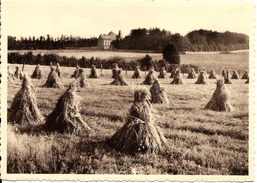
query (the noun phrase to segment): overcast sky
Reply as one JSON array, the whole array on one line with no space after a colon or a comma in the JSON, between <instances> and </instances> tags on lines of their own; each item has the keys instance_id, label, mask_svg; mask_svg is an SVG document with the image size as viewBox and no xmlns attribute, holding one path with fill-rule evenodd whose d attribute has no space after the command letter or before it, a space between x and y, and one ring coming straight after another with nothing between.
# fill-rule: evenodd
<instances>
[{"instance_id":1,"label":"overcast sky","mask_svg":"<svg viewBox=\"0 0 257 183\"><path fill-rule=\"evenodd\" d=\"M23 37L34 36L38 37L41 35L45 36L49 34L54 37L58 37L62 34L84 37L97 37L101 34L107 34L111 31L117 33L120 29L124 37L129 34L131 29L140 28L152 28L156 27L170 31L173 33L179 33L184 36L189 32L196 29L204 29L222 32L228 31L249 34L249 30L253 27L253 4L250 2L224 2L218 3L204 2L159 2L161 1L149 2L135 1L125 2L119 1L106 3L102 1L62 1L60 0L56 2L44 1L39 0L35 1L22 0L10 1L5 0L2 4L6 11L8 19L6 23L8 27L8 35L16 36L18 38Z\"/></svg>"}]
</instances>

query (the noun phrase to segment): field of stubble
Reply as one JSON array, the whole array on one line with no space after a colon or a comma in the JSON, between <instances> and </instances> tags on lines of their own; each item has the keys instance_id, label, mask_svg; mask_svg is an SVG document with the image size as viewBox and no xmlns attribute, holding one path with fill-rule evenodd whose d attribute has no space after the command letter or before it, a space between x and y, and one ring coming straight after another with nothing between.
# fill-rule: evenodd
<instances>
[{"instance_id":1,"label":"field of stubble","mask_svg":"<svg viewBox=\"0 0 257 183\"><path fill-rule=\"evenodd\" d=\"M248 107L249 85L245 84L245 80L233 80L234 84L226 86L231 95L231 103L235 110L234 112L216 112L203 109L211 97L216 87L215 80L208 80L209 85L194 85L196 79L186 79L186 74L183 78L186 84L182 85L171 85L171 78L159 80L172 104L167 105L161 104L152 104L158 112L160 117L156 122L168 140L170 151L160 154L145 155L141 154L132 155L124 154L108 146L106 142L123 124L133 101L134 88L144 80L142 79L131 79L133 72L122 72L131 86L115 86L109 85L113 80L111 76L111 70L104 70L101 79L87 79L91 86L90 88L78 88L77 93L81 99L80 105L82 117L93 130L93 134L70 134L46 133L43 127L43 123L24 126L14 125L8 125L8 150L7 173L66 173L89 174L167 174L198 175L202 174L215 175L241 175L248 174L248 139L249 111ZM65 91L69 84L74 80L70 78L76 67L61 67L62 82L65 87L61 89L47 88L41 87L45 82L50 69L48 66L40 66L44 76L42 80L32 79L32 83L36 89L37 100L39 109L45 117L53 110L58 99ZM8 106L9 108L13 98L21 86L21 81L8 82ZM30 76L36 66L25 66L25 70ZM14 72L16 65L10 65L10 71ZM86 74L90 75L90 69L85 69Z\"/></svg>"}]
</instances>

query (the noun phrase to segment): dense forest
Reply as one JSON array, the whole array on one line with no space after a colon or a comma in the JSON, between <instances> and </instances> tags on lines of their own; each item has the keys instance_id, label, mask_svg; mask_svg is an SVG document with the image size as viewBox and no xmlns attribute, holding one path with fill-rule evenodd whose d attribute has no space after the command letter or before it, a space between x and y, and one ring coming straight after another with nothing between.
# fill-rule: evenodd
<instances>
[{"instance_id":1,"label":"dense forest","mask_svg":"<svg viewBox=\"0 0 257 183\"><path fill-rule=\"evenodd\" d=\"M169 42L174 44L178 51L227 51L236 50L249 49L249 38L246 34L235 33L227 31L223 33L215 31L207 30L195 30L188 33L187 35L183 36L178 33L173 34L169 31L161 30L158 28L147 29L143 28L139 28L137 29L132 29L129 35L122 39L118 39L112 43L115 49L138 50L152 50L156 52L162 52L164 46L168 44ZM62 49L66 48L95 47L97 46L97 37L89 38L84 38L69 36L63 36L54 38L49 35L45 36L47 37L41 36L39 38L31 37L27 38L21 37L18 41L16 37L8 36L8 50L19 50L24 49L28 50L41 49Z\"/></svg>"}]
</instances>

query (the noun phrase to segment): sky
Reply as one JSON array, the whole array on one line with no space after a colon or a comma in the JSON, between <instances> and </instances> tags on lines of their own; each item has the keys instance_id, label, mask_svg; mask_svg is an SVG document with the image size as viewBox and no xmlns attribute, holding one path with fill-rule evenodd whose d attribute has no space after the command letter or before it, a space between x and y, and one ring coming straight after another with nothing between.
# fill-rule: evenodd
<instances>
[{"instance_id":1,"label":"sky","mask_svg":"<svg viewBox=\"0 0 257 183\"><path fill-rule=\"evenodd\" d=\"M138 1L136 0L127 2L123 1L86 1L79 0L75 1L59 0L52 1L40 0L6 0L2 1L3 15L7 17L6 22L2 24L8 28L8 35L15 36L19 39L21 36L26 37L30 36L33 37L45 36L49 34L54 37L60 37L62 34L68 36L78 36L86 38L97 37L101 34L107 34L111 31L117 34L121 30L123 36L129 35L131 29L142 28L148 29L157 27L175 33L179 33L185 35L191 31L201 29L223 32L228 31L242 33L249 35L254 24L253 3L244 1L245 2L185 2L163 1Z\"/></svg>"}]
</instances>

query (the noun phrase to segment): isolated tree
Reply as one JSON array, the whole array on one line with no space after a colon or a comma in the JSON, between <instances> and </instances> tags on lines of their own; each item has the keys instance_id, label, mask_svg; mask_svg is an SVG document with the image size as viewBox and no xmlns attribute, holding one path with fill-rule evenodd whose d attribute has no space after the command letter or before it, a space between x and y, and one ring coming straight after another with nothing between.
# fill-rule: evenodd
<instances>
[{"instance_id":1,"label":"isolated tree","mask_svg":"<svg viewBox=\"0 0 257 183\"><path fill-rule=\"evenodd\" d=\"M179 53L177 50L176 46L174 44L170 43L169 43L164 47L163 52L163 59L165 59L168 63L173 64L178 64L179 66L180 62L180 58Z\"/></svg>"}]
</instances>

